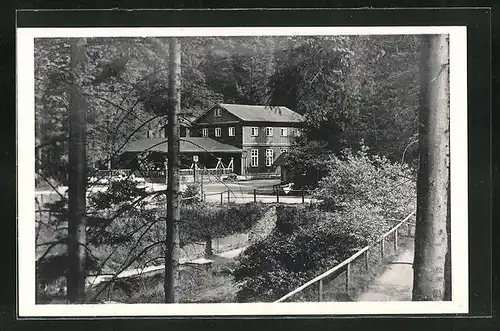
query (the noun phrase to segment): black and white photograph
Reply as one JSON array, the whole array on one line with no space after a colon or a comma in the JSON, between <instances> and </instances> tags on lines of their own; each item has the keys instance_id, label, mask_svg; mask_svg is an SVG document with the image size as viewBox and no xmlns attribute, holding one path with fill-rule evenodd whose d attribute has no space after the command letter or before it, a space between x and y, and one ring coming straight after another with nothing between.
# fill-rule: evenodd
<instances>
[{"instance_id":1,"label":"black and white photograph","mask_svg":"<svg viewBox=\"0 0 500 331\"><path fill-rule=\"evenodd\" d=\"M173 28L101 28L18 28L18 111L19 179L19 311L27 316L190 315L468 313L467 208L467 60L466 27L391 27Z\"/></svg>"}]
</instances>

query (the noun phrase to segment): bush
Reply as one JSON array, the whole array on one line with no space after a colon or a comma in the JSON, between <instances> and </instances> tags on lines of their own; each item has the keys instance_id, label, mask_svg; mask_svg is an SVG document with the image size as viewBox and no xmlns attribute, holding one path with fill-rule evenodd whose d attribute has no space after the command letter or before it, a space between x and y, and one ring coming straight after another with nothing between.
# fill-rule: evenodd
<instances>
[{"instance_id":1,"label":"bush","mask_svg":"<svg viewBox=\"0 0 500 331\"><path fill-rule=\"evenodd\" d=\"M270 236L246 249L240 257L239 264L234 273L235 281L240 283L240 289L237 295L238 302L261 301L273 301L277 299L344 260L363 247L377 239L394 224L386 221L388 219L401 219L406 216L415 208L416 200L415 181L408 166L390 162L387 158L367 155L365 145L356 154L346 149L341 157L329 156L328 174L320 180L313 196L322 201L318 208L313 206L277 207L277 224Z\"/></svg>"},{"instance_id":2,"label":"bush","mask_svg":"<svg viewBox=\"0 0 500 331\"><path fill-rule=\"evenodd\" d=\"M188 204L198 202L200 201L200 185L197 183L190 183L182 193L182 197L184 200L184 204Z\"/></svg>"},{"instance_id":3,"label":"bush","mask_svg":"<svg viewBox=\"0 0 500 331\"><path fill-rule=\"evenodd\" d=\"M344 213L323 211L306 206L277 206L277 224L271 235L246 249L240 257L239 264L234 273L235 281L241 283L237 297L239 302L260 301L272 301L277 299L347 258L383 233L387 228L381 225L378 219L368 220L361 218L346 218Z\"/></svg>"},{"instance_id":4,"label":"bush","mask_svg":"<svg viewBox=\"0 0 500 331\"><path fill-rule=\"evenodd\" d=\"M185 205L181 210L181 245L183 244L202 241L207 239L207 237L213 238L222 237L233 234L246 232L261 218L269 207L261 203L231 204L226 204L222 205L218 203L204 202L198 202Z\"/></svg>"},{"instance_id":5,"label":"bush","mask_svg":"<svg viewBox=\"0 0 500 331\"><path fill-rule=\"evenodd\" d=\"M402 219L416 207L416 180L415 176L407 165L389 161L387 158L378 156L369 156L366 152L368 148L362 145L360 151L354 153L350 150L344 150L341 157L330 156L329 174L320 181L314 193L315 198L322 200L322 207L329 211L343 210L348 213L359 214L358 208L362 208L368 212L369 217L380 217L394 219Z\"/></svg>"},{"instance_id":6,"label":"bush","mask_svg":"<svg viewBox=\"0 0 500 331\"><path fill-rule=\"evenodd\" d=\"M327 148L327 144L321 141L306 141L301 138L288 153L286 164L289 168L293 181L297 187L315 187L320 179L327 175L329 158L327 157L332 153Z\"/></svg>"}]
</instances>

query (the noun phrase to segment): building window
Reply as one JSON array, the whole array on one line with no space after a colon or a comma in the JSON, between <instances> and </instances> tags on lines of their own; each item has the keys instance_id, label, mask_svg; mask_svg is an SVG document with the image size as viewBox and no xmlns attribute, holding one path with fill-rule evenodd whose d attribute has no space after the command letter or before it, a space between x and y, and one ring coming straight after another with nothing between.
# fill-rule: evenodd
<instances>
[{"instance_id":1,"label":"building window","mask_svg":"<svg viewBox=\"0 0 500 331\"><path fill-rule=\"evenodd\" d=\"M273 136L273 128L271 127L266 127L265 132L266 132L266 136Z\"/></svg>"},{"instance_id":2,"label":"building window","mask_svg":"<svg viewBox=\"0 0 500 331\"><path fill-rule=\"evenodd\" d=\"M294 136L295 135L297 137L301 136L301 130L299 128L295 128Z\"/></svg>"},{"instance_id":3,"label":"building window","mask_svg":"<svg viewBox=\"0 0 500 331\"><path fill-rule=\"evenodd\" d=\"M208 137L208 128L203 128L202 131L202 136L204 137Z\"/></svg>"},{"instance_id":4,"label":"building window","mask_svg":"<svg viewBox=\"0 0 500 331\"><path fill-rule=\"evenodd\" d=\"M153 138L153 130L148 130L146 134L146 136L149 140L149 138Z\"/></svg>"},{"instance_id":5,"label":"building window","mask_svg":"<svg viewBox=\"0 0 500 331\"><path fill-rule=\"evenodd\" d=\"M258 127L252 127L251 130L251 136L258 136Z\"/></svg>"},{"instance_id":6,"label":"building window","mask_svg":"<svg viewBox=\"0 0 500 331\"><path fill-rule=\"evenodd\" d=\"M253 167L257 167L258 165L258 149L251 149L251 166Z\"/></svg>"},{"instance_id":7,"label":"building window","mask_svg":"<svg viewBox=\"0 0 500 331\"><path fill-rule=\"evenodd\" d=\"M235 127L229 127L229 136L235 136Z\"/></svg>"},{"instance_id":8,"label":"building window","mask_svg":"<svg viewBox=\"0 0 500 331\"><path fill-rule=\"evenodd\" d=\"M273 157L273 150L271 149L266 149L266 166L268 167L272 166L273 162L274 162Z\"/></svg>"},{"instance_id":9,"label":"building window","mask_svg":"<svg viewBox=\"0 0 500 331\"><path fill-rule=\"evenodd\" d=\"M287 151L287 149L285 148L281 148L280 152L282 153L286 153Z\"/></svg>"},{"instance_id":10,"label":"building window","mask_svg":"<svg viewBox=\"0 0 500 331\"><path fill-rule=\"evenodd\" d=\"M287 136L288 132L287 133L287 128L281 128L280 131L281 136Z\"/></svg>"},{"instance_id":11,"label":"building window","mask_svg":"<svg viewBox=\"0 0 500 331\"><path fill-rule=\"evenodd\" d=\"M221 137L221 128L215 128L215 137Z\"/></svg>"},{"instance_id":12,"label":"building window","mask_svg":"<svg viewBox=\"0 0 500 331\"><path fill-rule=\"evenodd\" d=\"M222 116L222 112L220 108L216 108L215 111L215 117L220 117Z\"/></svg>"}]
</instances>

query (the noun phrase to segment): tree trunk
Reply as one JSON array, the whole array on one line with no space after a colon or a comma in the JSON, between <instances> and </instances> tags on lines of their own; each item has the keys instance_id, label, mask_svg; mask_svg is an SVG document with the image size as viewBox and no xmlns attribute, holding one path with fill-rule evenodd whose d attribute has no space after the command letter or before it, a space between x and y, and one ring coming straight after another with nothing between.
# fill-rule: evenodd
<instances>
[{"instance_id":1,"label":"tree trunk","mask_svg":"<svg viewBox=\"0 0 500 331\"><path fill-rule=\"evenodd\" d=\"M448 248L447 218L448 208L449 165L448 161L449 153L449 129L448 116L449 112L448 41L448 35L426 35L422 37L421 53L419 141L420 163L417 190L417 215L415 237L413 301L439 301L444 299L445 279L445 261Z\"/></svg>"},{"instance_id":2,"label":"tree trunk","mask_svg":"<svg viewBox=\"0 0 500 331\"><path fill-rule=\"evenodd\" d=\"M166 270L164 282L165 300L166 303L175 303L178 299L175 294L176 285L178 281L179 249L179 238L178 225L180 220L179 167L180 169L179 146L179 136L178 113L180 112L181 90L181 48L180 41L176 38L171 38L169 46L169 77L168 94L169 100L167 133L168 135L168 164L167 168L168 172L167 193L167 222L165 266Z\"/></svg>"},{"instance_id":3,"label":"tree trunk","mask_svg":"<svg viewBox=\"0 0 500 331\"><path fill-rule=\"evenodd\" d=\"M85 267L86 253L85 249L86 241L86 141L86 108L85 101L81 93L79 86L79 81L84 73L85 69L85 62L86 38L71 39L70 53L71 57L71 68L73 72L73 80L70 87L71 97L69 113L69 138L68 193L69 194L68 211L68 240L67 244L68 254L67 297L70 303L83 303L85 299Z\"/></svg>"}]
</instances>

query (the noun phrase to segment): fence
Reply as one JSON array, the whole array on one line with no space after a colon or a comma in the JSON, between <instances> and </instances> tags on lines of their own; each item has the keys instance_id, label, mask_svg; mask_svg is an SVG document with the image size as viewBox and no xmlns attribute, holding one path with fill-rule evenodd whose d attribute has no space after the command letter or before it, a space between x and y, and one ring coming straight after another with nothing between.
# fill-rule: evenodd
<instances>
[{"instance_id":1,"label":"fence","mask_svg":"<svg viewBox=\"0 0 500 331\"><path fill-rule=\"evenodd\" d=\"M195 174L195 170L191 168L192 169L181 169L180 171L180 175L184 177L190 177L194 178L195 176L198 178L203 178L207 180L210 180L215 177L216 178L220 178L221 176L228 175L233 172L232 169L228 168L197 168Z\"/></svg>"},{"instance_id":2,"label":"fence","mask_svg":"<svg viewBox=\"0 0 500 331\"><path fill-rule=\"evenodd\" d=\"M278 191L257 189L249 190L241 190L236 189L232 190L228 190L220 192L208 193L203 193L201 197L202 201L207 201L225 203L243 203L252 202L275 203L314 203L318 201L310 196L308 191L304 190L292 190L288 191L288 194Z\"/></svg>"},{"instance_id":3,"label":"fence","mask_svg":"<svg viewBox=\"0 0 500 331\"><path fill-rule=\"evenodd\" d=\"M400 239L404 234L400 233L400 228L406 223L406 236L411 236L413 232L412 230L413 224L409 222L410 218L415 215L415 210L406 217L382 236L378 241L363 248L338 265L313 279L292 291L274 302L282 302L286 301L299 302L304 301L311 302L334 301L352 301L350 294L356 294L352 290L361 291L368 285L369 281L366 276L369 272L371 266L374 272L380 267L384 261L387 261L398 252L398 248L401 243ZM379 254L370 254L371 250L378 248ZM352 288L353 283L356 283L357 290ZM338 276L344 275L343 279ZM357 279L352 278L355 275ZM356 270L352 269L356 266Z\"/></svg>"}]
</instances>

